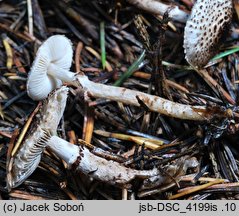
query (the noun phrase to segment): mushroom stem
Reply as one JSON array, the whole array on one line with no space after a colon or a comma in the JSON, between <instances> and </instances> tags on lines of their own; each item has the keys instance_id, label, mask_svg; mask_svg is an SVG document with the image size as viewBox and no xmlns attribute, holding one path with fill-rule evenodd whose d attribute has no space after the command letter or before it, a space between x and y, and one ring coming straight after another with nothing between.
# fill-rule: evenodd
<instances>
[{"instance_id":1,"label":"mushroom stem","mask_svg":"<svg viewBox=\"0 0 239 216\"><path fill-rule=\"evenodd\" d=\"M149 170L137 170L126 167L117 162L111 160L107 160L98 156L97 156L92 153L86 148L82 146L77 146L66 141L56 136L52 136L47 142L47 146L58 156L66 162L68 166L101 181L106 182L113 185L118 185L125 186L131 182L134 178L147 179L151 177L159 176L159 172L156 168Z\"/></svg>"},{"instance_id":2,"label":"mushroom stem","mask_svg":"<svg viewBox=\"0 0 239 216\"><path fill-rule=\"evenodd\" d=\"M178 7L178 6L169 5L159 2L161 1L155 0L126 0L130 3L141 9L145 10L153 14L162 15L162 16L167 12L169 12L169 17L170 17L176 21L182 22L186 22L189 15Z\"/></svg>"},{"instance_id":3,"label":"mushroom stem","mask_svg":"<svg viewBox=\"0 0 239 216\"><path fill-rule=\"evenodd\" d=\"M75 78L75 73L64 69L62 68L61 68L55 64L54 63L50 63L48 67L48 74L52 76L53 77L57 78L64 82L72 82Z\"/></svg>"},{"instance_id":4,"label":"mushroom stem","mask_svg":"<svg viewBox=\"0 0 239 216\"><path fill-rule=\"evenodd\" d=\"M55 154L57 155L69 165L67 166L71 166L76 160L79 155L79 147L66 141L65 140L60 138L57 136L52 136L47 143L47 146L54 151Z\"/></svg>"},{"instance_id":5,"label":"mushroom stem","mask_svg":"<svg viewBox=\"0 0 239 216\"><path fill-rule=\"evenodd\" d=\"M168 116L177 118L182 119L193 120L197 120L201 121L206 120L209 118L206 114L206 108L203 106L194 106L177 103L168 100L160 97L128 89L127 88L110 86L93 82L89 80L87 76L83 75L77 75L76 79L85 91L88 91L93 97L98 98L103 98L127 104L136 106L140 106L139 101L143 102L151 111L157 112Z\"/></svg>"}]
</instances>

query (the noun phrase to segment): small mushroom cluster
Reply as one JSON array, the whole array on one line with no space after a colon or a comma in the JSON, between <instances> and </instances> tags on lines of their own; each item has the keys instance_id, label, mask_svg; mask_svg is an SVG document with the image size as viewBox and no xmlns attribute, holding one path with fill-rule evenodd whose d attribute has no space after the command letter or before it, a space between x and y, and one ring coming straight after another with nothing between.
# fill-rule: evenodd
<instances>
[{"instance_id":1,"label":"small mushroom cluster","mask_svg":"<svg viewBox=\"0 0 239 216\"><path fill-rule=\"evenodd\" d=\"M85 147L74 145L57 136L57 127L63 115L66 105L69 88L62 85L63 82L74 83L94 97L108 99L136 106L140 106L139 100L143 103L152 111L176 118L201 121L210 120L214 116L208 116L206 110L206 106L193 106L176 103L156 96L124 88L104 85L90 81L84 74L77 74L69 70L72 63L73 51L71 41L64 36L60 35L56 35L49 38L42 44L37 53L28 77L27 84L27 94L34 100L39 101L43 100L43 104L36 116L36 121L31 126L19 149L15 150L16 154L13 154L8 164L7 180L9 189L17 187L34 172L40 162L42 154L45 148L48 148L67 163L70 168L90 175L94 178L112 184L126 187L135 178L144 179L147 186L147 182L163 182L165 178L156 168L149 170L138 170L129 168L117 162L105 159L95 155ZM191 15L187 22L185 30L184 45L186 58L190 65L197 69L204 67L217 51L219 43L232 18L232 13L233 7L232 0L198 0L193 7ZM187 15L183 13L183 17Z\"/></svg>"},{"instance_id":2,"label":"small mushroom cluster","mask_svg":"<svg viewBox=\"0 0 239 216\"><path fill-rule=\"evenodd\" d=\"M37 167L40 161L42 153L46 147L51 149L56 155L67 163L69 168L72 168L86 174L90 174L94 178L110 184L122 186L126 185L135 178L147 179L152 177L159 176L159 172L157 168L150 170L137 170L126 167L114 161L109 161L93 154L86 147L74 145L57 136L57 129L59 122L63 115L66 104L68 92L68 87L63 86L53 92L52 92L46 100L37 114L38 118L37 124L32 124L31 128L17 152L10 160L8 168L7 179L9 189L17 187L25 181L34 171Z\"/></svg>"},{"instance_id":3,"label":"small mushroom cluster","mask_svg":"<svg viewBox=\"0 0 239 216\"><path fill-rule=\"evenodd\" d=\"M12 155L8 167L7 180L9 189L16 187L32 174L39 164L42 154L45 148L50 148L53 152L67 163L70 169L72 167L99 180L113 184L124 186L128 185L133 179L138 178L153 182L159 179L164 180L165 176L161 175L158 169L146 170L137 170L126 167L115 161L110 161L95 155L86 148L71 144L57 136L57 129L59 122L62 117L66 104L68 92L68 87L61 86L63 81L76 83L86 91L88 91L95 97L102 97L134 105L139 106L138 97L147 104L148 103L150 109L156 111L160 110L161 113L175 117L175 116L180 115L187 119L195 119L200 120L204 119L203 112L205 108L200 106L194 107L177 104L162 98L131 90L123 88L108 86L92 82L84 75L80 74L76 75L75 73L69 71L72 59L72 46L70 41L65 36L57 35L51 37L42 44L37 53L37 55L30 72L27 83L27 91L29 96L34 100L44 100L41 108L36 115L36 120L23 140L19 149L15 150L16 154ZM182 106L181 113L176 113L172 106ZM188 112L185 116L185 110Z\"/></svg>"}]
</instances>

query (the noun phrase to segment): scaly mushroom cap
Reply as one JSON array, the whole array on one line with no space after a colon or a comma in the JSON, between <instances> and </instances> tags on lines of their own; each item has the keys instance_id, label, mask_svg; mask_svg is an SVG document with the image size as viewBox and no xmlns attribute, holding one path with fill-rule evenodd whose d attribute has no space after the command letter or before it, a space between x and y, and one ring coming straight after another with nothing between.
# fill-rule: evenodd
<instances>
[{"instance_id":1,"label":"scaly mushroom cap","mask_svg":"<svg viewBox=\"0 0 239 216\"><path fill-rule=\"evenodd\" d=\"M47 39L39 48L37 52L36 57L34 61L31 69L28 76L27 85L27 91L29 96L34 100L42 100L46 98L51 91L61 86L62 85L62 81L48 74L49 64L53 64L62 69L69 70L71 66L72 62L73 52L71 41L62 35L54 35Z\"/></svg>"},{"instance_id":2,"label":"scaly mushroom cap","mask_svg":"<svg viewBox=\"0 0 239 216\"><path fill-rule=\"evenodd\" d=\"M40 161L42 152L43 152L46 146L45 142L46 136L46 131L48 131L52 134L56 135L56 131L61 118L65 109L67 98L68 92L68 88L64 86L60 88L53 92L49 96L44 102L41 108L36 115L31 124L32 124L30 129L17 152L10 160L7 177L8 188L12 188L16 187L22 183L26 178L30 176L37 167Z\"/></svg>"},{"instance_id":3,"label":"scaly mushroom cap","mask_svg":"<svg viewBox=\"0 0 239 216\"><path fill-rule=\"evenodd\" d=\"M233 10L233 5L232 0L198 0L194 5L191 12L191 15L186 24L184 36L184 50L187 60L189 64L196 68L200 68L204 67L217 52L223 35L228 28L232 18Z\"/></svg>"}]
</instances>

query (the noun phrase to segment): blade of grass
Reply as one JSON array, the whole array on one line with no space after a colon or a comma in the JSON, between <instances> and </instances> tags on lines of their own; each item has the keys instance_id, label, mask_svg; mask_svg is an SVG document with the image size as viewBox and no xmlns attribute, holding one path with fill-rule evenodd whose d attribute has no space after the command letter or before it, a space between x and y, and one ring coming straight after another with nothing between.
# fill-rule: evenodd
<instances>
[{"instance_id":1,"label":"blade of grass","mask_svg":"<svg viewBox=\"0 0 239 216\"><path fill-rule=\"evenodd\" d=\"M193 68L191 66L183 65L174 64L166 61L162 61L162 65L173 68L177 69L186 70L193 70Z\"/></svg>"},{"instance_id":2,"label":"blade of grass","mask_svg":"<svg viewBox=\"0 0 239 216\"><path fill-rule=\"evenodd\" d=\"M137 70L138 70L140 65L144 59L145 55L145 50L144 50L137 60L133 63L123 75L112 85L117 86L121 86L125 80L126 80Z\"/></svg>"},{"instance_id":3,"label":"blade of grass","mask_svg":"<svg viewBox=\"0 0 239 216\"><path fill-rule=\"evenodd\" d=\"M213 60L217 60L224 57L239 51L239 47L237 46L233 48L224 52L220 53L211 59Z\"/></svg>"},{"instance_id":4,"label":"blade of grass","mask_svg":"<svg viewBox=\"0 0 239 216\"><path fill-rule=\"evenodd\" d=\"M100 38L101 54L101 58L103 70L105 69L106 65L106 56L105 41L105 27L104 22L101 22L100 25Z\"/></svg>"}]
</instances>

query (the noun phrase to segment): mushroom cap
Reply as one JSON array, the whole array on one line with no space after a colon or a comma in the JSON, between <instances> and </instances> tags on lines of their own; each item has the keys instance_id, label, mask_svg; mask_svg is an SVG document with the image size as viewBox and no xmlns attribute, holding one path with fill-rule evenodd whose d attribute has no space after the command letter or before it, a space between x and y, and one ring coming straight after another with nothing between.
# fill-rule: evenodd
<instances>
[{"instance_id":1,"label":"mushroom cap","mask_svg":"<svg viewBox=\"0 0 239 216\"><path fill-rule=\"evenodd\" d=\"M196 68L200 68L204 67L217 52L219 50L220 44L224 35L229 28L229 25L231 21L233 12L233 5L232 0L198 0L194 5L192 9L190 17L186 24L184 35L184 50L186 59L189 64Z\"/></svg>"},{"instance_id":2,"label":"mushroom cap","mask_svg":"<svg viewBox=\"0 0 239 216\"><path fill-rule=\"evenodd\" d=\"M14 188L21 184L27 178L32 174L37 167L40 161L42 152L43 152L47 144L48 135L46 131L51 134L56 135L57 128L61 118L65 109L68 93L68 89L66 86L62 86L62 87L52 92L49 96L43 103L42 107L35 116L31 124L30 129L16 153L10 160L8 168L7 179L8 187L9 189Z\"/></svg>"},{"instance_id":3,"label":"mushroom cap","mask_svg":"<svg viewBox=\"0 0 239 216\"><path fill-rule=\"evenodd\" d=\"M69 70L72 64L73 52L72 45L71 41L62 35L55 35L48 38L39 48L36 54L36 57L34 61L28 76L27 85L27 92L29 96L34 100L42 100L46 98L51 91L61 86L62 85L62 81L48 74L48 67L51 63L62 69Z\"/></svg>"}]
</instances>

